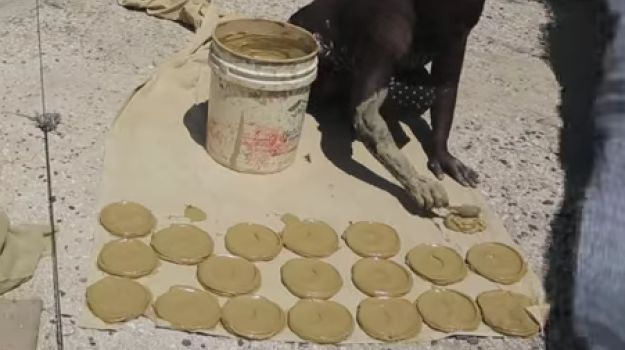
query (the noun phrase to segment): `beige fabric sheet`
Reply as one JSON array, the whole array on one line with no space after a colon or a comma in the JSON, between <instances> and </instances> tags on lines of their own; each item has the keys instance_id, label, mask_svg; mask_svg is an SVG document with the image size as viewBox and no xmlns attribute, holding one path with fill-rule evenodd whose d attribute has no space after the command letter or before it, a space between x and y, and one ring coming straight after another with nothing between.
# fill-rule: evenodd
<instances>
[{"instance_id":1,"label":"beige fabric sheet","mask_svg":"<svg viewBox=\"0 0 625 350\"><path fill-rule=\"evenodd\" d=\"M485 207L489 228L486 232L472 236L449 232L440 223L409 214L395 197L387 192L355 178L339 169L326 158L320 147L321 135L313 118L306 118L297 160L287 171L271 175L248 175L236 173L215 163L199 143L204 131L202 121L205 117L210 75L207 63L209 35L217 20L216 10L212 7L207 10L203 25L189 47L160 66L152 78L134 94L120 114L108 136L102 182L98 203L100 207L119 200L132 200L143 204L152 210L158 219L158 229L163 228L174 222L184 221L183 213L186 205L190 204L205 210L209 219L195 224L210 233L215 240L217 253L225 253L223 238L228 227L241 222L261 223L279 231L283 226L280 217L287 212L301 217L324 220L340 233L353 221L367 220L387 223L399 231L402 243L401 252L393 260L403 263L406 252L419 243L442 243L453 247L463 254L475 243L493 241L514 245L498 217L486 205L481 195L474 190L463 188L449 180L443 181L453 204L472 203ZM279 271L281 264L296 256L284 249L282 254L272 262L257 264L262 274L262 286L258 293L280 304L286 312L297 300L281 283ZM195 277L195 268L162 262L156 273L140 280L156 297L173 285L183 284L199 287ZM544 301L541 283L531 270L520 283L506 287L499 286L471 273L467 279L452 287L474 297L484 291L501 288L520 292ZM340 250L325 261L337 267L344 280L344 287L334 299L347 306L355 316L357 303L365 297L351 283L350 267L358 259L341 240ZM396 182L359 142L352 145L353 159L390 182ZM104 243L114 238L99 226L94 215L95 244L91 264L90 285L105 275L96 268L96 255ZM403 148L423 174L428 174L425 155L418 143L413 141ZM101 329L115 329L96 319L85 305L80 322L81 327ZM433 286L415 276L414 288L407 297L411 301ZM357 327L346 343L377 343ZM438 339L448 336L425 327L415 341ZM286 329L273 340L300 341L293 333ZM496 336L495 332L482 325L473 335ZM206 334L229 336L219 325Z\"/></svg>"}]
</instances>

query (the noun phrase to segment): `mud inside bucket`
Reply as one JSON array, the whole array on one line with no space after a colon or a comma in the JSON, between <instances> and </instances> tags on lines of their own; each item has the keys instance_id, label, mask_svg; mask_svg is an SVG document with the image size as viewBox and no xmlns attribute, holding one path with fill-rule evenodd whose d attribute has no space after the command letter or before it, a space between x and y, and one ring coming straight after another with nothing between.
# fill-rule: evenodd
<instances>
[{"instance_id":1,"label":"mud inside bucket","mask_svg":"<svg viewBox=\"0 0 625 350\"><path fill-rule=\"evenodd\" d=\"M246 173L266 174L278 172L287 168L294 162L303 125L305 112L309 96L310 86L316 77L318 45L313 36L303 29L287 23L255 19L243 19L220 23L215 30L209 60L212 71L207 127L207 151L219 164L236 171Z\"/></svg>"},{"instance_id":2,"label":"mud inside bucket","mask_svg":"<svg viewBox=\"0 0 625 350\"><path fill-rule=\"evenodd\" d=\"M311 34L300 28L290 24L273 21L254 19L236 20L222 23L215 30L214 37L216 44L230 53L241 57L262 62L276 62L303 61L308 60L317 54L318 46Z\"/></svg>"}]
</instances>

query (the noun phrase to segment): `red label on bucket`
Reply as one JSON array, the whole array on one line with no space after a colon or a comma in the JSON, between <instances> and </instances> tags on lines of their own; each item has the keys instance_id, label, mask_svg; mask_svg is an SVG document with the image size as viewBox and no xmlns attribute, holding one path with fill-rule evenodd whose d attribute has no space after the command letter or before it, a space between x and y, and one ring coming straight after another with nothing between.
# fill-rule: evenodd
<instances>
[{"instance_id":1,"label":"red label on bucket","mask_svg":"<svg viewBox=\"0 0 625 350\"><path fill-rule=\"evenodd\" d=\"M222 124L214 120L209 120L207 127L207 145L209 152L220 163L234 169L243 169L263 172L269 169L281 169L288 165L293 159L293 154L297 148L301 132L298 125L292 125L286 129L279 127L262 125L252 122L245 122L241 120L242 124Z\"/></svg>"},{"instance_id":2,"label":"red label on bucket","mask_svg":"<svg viewBox=\"0 0 625 350\"><path fill-rule=\"evenodd\" d=\"M285 131L281 129L261 127L253 124L247 124L251 128L245 130L241 140L241 152L253 158L261 159L265 157L276 157L291 152L296 145L291 141L295 138L292 132Z\"/></svg>"}]
</instances>

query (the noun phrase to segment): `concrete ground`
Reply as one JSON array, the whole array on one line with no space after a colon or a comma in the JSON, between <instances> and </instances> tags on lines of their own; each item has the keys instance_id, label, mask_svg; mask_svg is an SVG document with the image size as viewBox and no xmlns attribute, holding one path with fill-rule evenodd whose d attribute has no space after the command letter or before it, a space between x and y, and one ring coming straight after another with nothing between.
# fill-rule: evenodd
<instances>
[{"instance_id":1,"label":"concrete ground","mask_svg":"<svg viewBox=\"0 0 625 350\"><path fill-rule=\"evenodd\" d=\"M182 48L189 35L188 30L176 24L122 8L113 1L41 0L42 40L47 108L62 115L61 136L52 136L51 142L57 221L60 228L60 281L66 349L204 349L317 348L312 346L225 340L154 329L148 321L136 321L115 333L79 329L74 325L81 308L87 273L86 261L91 250L93 221L106 133L122 104L136 86L144 80L162 59ZM546 274L550 224L559 210L564 193L564 175L559 162L559 132L562 124L558 110L560 94L558 82L545 58L542 27L550 21L547 9L538 1L488 0L484 16L471 38L453 137L453 151L482 173L481 189L504 220L508 229L528 255L532 267L542 276ZM0 184L0 207L5 208L14 222L47 222L44 162L41 134L22 114L31 115L40 111L40 88L35 7L34 0L0 0ZM53 297L50 258L44 258L34 279L7 296L17 298L40 296L45 301L38 349L55 349ZM354 346L354 348L427 349L539 349L545 346L544 338L529 340L503 339L452 339L421 345ZM222 0L217 2L223 10L256 16L284 19L307 0Z\"/></svg>"}]
</instances>

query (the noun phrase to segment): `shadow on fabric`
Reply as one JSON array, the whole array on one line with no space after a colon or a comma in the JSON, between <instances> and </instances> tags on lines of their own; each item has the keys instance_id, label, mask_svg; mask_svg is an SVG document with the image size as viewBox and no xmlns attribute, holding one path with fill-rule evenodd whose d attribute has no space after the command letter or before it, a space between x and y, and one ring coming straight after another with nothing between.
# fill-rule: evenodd
<instances>
[{"instance_id":1,"label":"shadow on fabric","mask_svg":"<svg viewBox=\"0 0 625 350\"><path fill-rule=\"evenodd\" d=\"M321 144L322 151L329 161L339 169L359 180L367 183L389 193L398 199L408 212L423 215L403 188L383 178L352 158L352 144L355 140L349 120L349 116L343 115L324 104L311 105L309 107L309 112L317 120L322 137ZM404 132L400 124L400 120L406 123L418 140L424 144L428 144L430 130L429 126L425 121L414 114L410 115L392 105L384 105L385 114L392 114L388 119L389 127L397 144L402 147L411 140ZM206 143L206 129L208 106L208 101L190 107L183 117L183 122L192 140L204 149ZM328 104L336 106L332 102Z\"/></svg>"},{"instance_id":2,"label":"shadow on fabric","mask_svg":"<svg viewBox=\"0 0 625 350\"><path fill-rule=\"evenodd\" d=\"M340 170L358 180L368 184L388 193L396 198L409 213L424 216L429 214L422 211L408 194L404 188L386 179L354 159L352 147L353 143L357 141L350 121L353 112L349 111L346 106L347 97L343 96L337 96L333 98L322 97L315 94L315 87L313 86L307 112L314 117L318 124L321 135L321 149L327 159ZM401 127L401 123L405 123L417 139L423 145L429 145L430 127L426 121L421 117L426 111L408 112L398 107L388 100L383 105L381 111L386 120L394 140L400 149L409 142L410 138Z\"/></svg>"},{"instance_id":3,"label":"shadow on fabric","mask_svg":"<svg viewBox=\"0 0 625 350\"><path fill-rule=\"evenodd\" d=\"M183 123L187 129L191 138L200 146L204 148L206 144L207 117L208 111L208 101L192 106L185 114L183 118Z\"/></svg>"},{"instance_id":4,"label":"shadow on fabric","mask_svg":"<svg viewBox=\"0 0 625 350\"><path fill-rule=\"evenodd\" d=\"M561 88L561 103L559 113L562 120L562 128L560 132L559 159L565 175L564 199L561 208L551 223L552 235L547 253L548 269L545 279L545 287L552 306L546 337L547 349L561 349L574 350L587 348L583 340L574 331L572 317L572 296L579 222L585 191L593 166L593 120L591 112L595 95L595 89L599 82L601 74L601 64L606 38L606 9L602 0L543 0L551 11L553 18L551 24L544 29L544 35L549 62Z\"/></svg>"}]
</instances>

